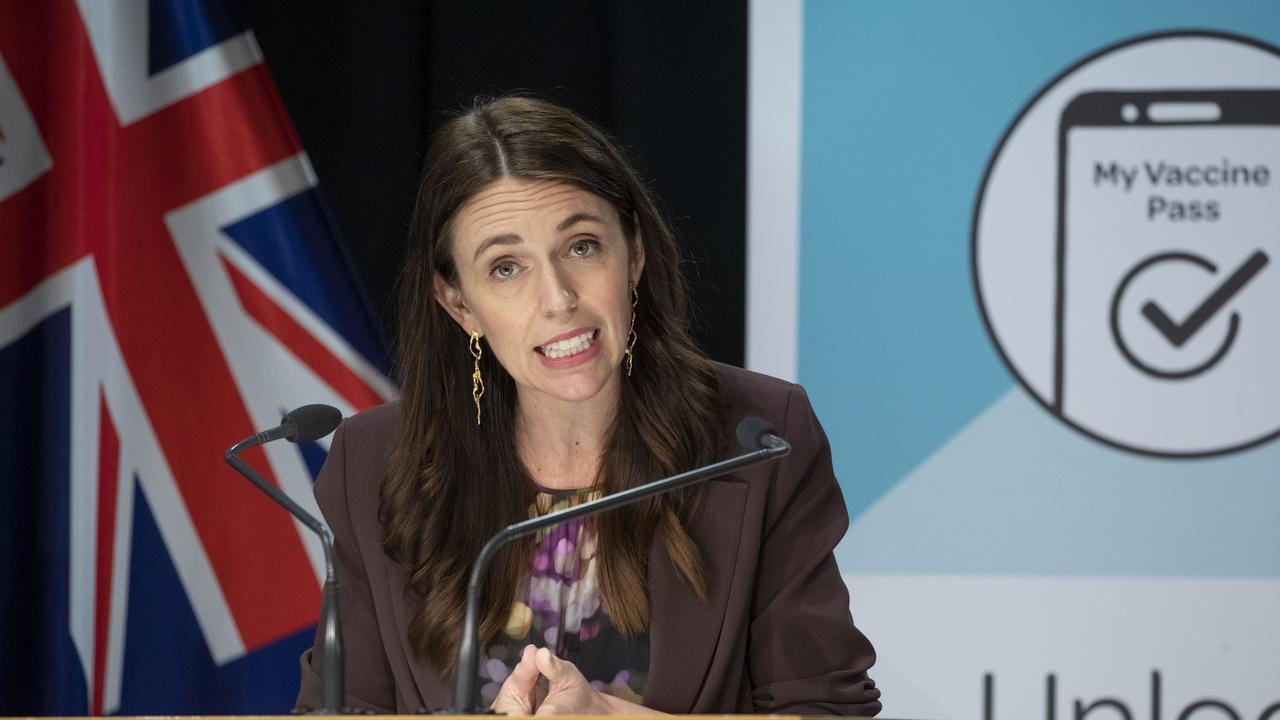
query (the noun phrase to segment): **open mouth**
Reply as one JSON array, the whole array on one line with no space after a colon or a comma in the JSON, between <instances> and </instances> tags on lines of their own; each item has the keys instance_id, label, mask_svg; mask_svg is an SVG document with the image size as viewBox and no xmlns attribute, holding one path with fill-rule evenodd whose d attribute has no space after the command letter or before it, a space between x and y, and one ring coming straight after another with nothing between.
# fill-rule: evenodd
<instances>
[{"instance_id":1,"label":"open mouth","mask_svg":"<svg viewBox=\"0 0 1280 720\"><path fill-rule=\"evenodd\" d=\"M535 351L551 359L560 359L570 357L586 351L598 335L599 329L591 329L574 336L540 346L534 347Z\"/></svg>"}]
</instances>

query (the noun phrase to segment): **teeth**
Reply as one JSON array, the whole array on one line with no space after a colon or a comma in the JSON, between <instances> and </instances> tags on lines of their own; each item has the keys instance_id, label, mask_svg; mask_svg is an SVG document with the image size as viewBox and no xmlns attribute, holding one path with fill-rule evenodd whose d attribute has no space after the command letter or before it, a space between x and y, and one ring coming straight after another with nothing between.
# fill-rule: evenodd
<instances>
[{"instance_id":1,"label":"teeth","mask_svg":"<svg viewBox=\"0 0 1280 720\"><path fill-rule=\"evenodd\" d=\"M588 331L578 336L542 346L542 353L550 358L562 358L577 354L585 350L589 347L595 331Z\"/></svg>"}]
</instances>

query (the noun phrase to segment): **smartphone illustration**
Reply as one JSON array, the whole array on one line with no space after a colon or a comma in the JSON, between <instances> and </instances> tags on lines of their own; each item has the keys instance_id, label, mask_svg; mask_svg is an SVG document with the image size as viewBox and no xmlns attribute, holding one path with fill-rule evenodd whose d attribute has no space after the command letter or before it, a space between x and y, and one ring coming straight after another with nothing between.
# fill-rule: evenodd
<instances>
[{"instance_id":1,"label":"smartphone illustration","mask_svg":"<svg viewBox=\"0 0 1280 720\"><path fill-rule=\"evenodd\" d=\"M1280 90L1098 91L1078 95L1062 110L1059 127L1053 411L1104 441L1150 453L1180 456L1216 454L1264 441L1280 432Z\"/></svg>"}]
</instances>

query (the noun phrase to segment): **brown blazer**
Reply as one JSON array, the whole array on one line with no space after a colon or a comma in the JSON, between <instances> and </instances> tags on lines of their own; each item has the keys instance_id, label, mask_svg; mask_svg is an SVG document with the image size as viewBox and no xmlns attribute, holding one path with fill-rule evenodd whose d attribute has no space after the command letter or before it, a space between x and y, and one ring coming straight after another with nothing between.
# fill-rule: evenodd
<instances>
[{"instance_id":1,"label":"brown blazer","mask_svg":"<svg viewBox=\"0 0 1280 720\"><path fill-rule=\"evenodd\" d=\"M709 483L704 513L692 531L702 550L710 589L709 603L700 603L681 580L657 538L649 556L651 664L645 706L672 713L762 713L875 715L881 708L880 693L866 673L876 658L871 645L851 620L848 595L831 552L848 527L846 506L833 473L829 444L803 390L797 385L736 368L721 366L724 455L736 453L735 424L746 415L764 417L794 446L787 458ZM379 486L385 451L397 420L397 405L389 404L352 416L339 428L315 488L316 498L335 537L346 660L347 703L354 707L402 713L451 705L451 683L431 666L415 658L406 638L413 603L406 593L406 571L380 547ZM310 709L321 702L320 655L309 649L301 659L302 682L297 706Z\"/></svg>"}]
</instances>

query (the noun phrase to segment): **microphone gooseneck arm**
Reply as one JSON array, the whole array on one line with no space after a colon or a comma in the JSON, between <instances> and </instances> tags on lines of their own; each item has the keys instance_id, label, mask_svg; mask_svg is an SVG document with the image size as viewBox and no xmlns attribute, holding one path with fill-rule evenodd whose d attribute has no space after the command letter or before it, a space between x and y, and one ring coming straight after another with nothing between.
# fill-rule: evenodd
<instances>
[{"instance_id":1,"label":"microphone gooseneck arm","mask_svg":"<svg viewBox=\"0 0 1280 720\"><path fill-rule=\"evenodd\" d=\"M771 431L759 437L759 449L709 465L645 484L568 508L507 526L490 538L482 548L472 567L468 583L464 625L455 667L454 707L447 714L487 714L492 712L480 705L478 677L479 663L479 610L483 580L489 563L497 550L513 540L578 517L601 513L784 456L790 452L790 445Z\"/></svg>"},{"instance_id":2,"label":"microphone gooseneck arm","mask_svg":"<svg viewBox=\"0 0 1280 720\"><path fill-rule=\"evenodd\" d=\"M239 456L244 451L271 441L293 435L291 424L287 422L276 428L261 432L234 445L224 455L225 461L258 488L319 536L323 547L326 575L323 590L320 621L323 651L322 660L323 707L317 709L314 714L332 715L342 713L345 694L344 681L344 658L338 612L338 592L332 533L324 524L301 507L279 488L265 479Z\"/></svg>"},{"instance_id":3,"label":"microphone gooseneck arm","mask_svg":"<svg viewBox=\"0 0 1280 720\"><path fill-rule=\"evenodd\" d=\"M285 436L281 434L270 438L271 431L263 431L232 446L224 455L226 462L238 471L260 490L269 496L315 533L321 536L327 549L332 545L331 533L325 525L305 510L275 485L265 479L239 456L244 451ZM331 559L326 549L326 563L331 565Z\"/></svg>"}]
</instances>

